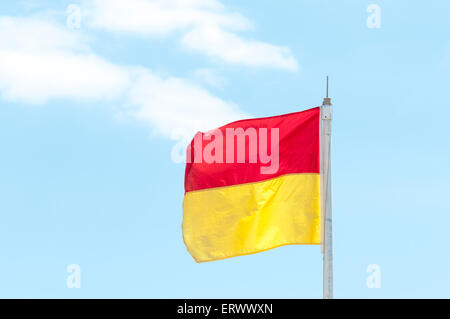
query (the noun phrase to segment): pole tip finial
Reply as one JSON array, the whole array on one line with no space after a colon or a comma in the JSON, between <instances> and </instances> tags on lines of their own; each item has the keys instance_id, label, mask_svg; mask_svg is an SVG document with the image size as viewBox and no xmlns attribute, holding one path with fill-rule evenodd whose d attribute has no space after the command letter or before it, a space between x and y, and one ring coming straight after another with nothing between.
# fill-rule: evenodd
<instances>
[{"instance_id":1,"label":"pole tip finial","mask_svg":"<svg viewBox=\"0 0 450 319\"><path fill-rule=\"evenodd\" d=\"M321 105L332 105L331 100L332 99L328 97L328 76L326 76L326 96L323 101L323 104Z\"/></svg>"}]
</instances>

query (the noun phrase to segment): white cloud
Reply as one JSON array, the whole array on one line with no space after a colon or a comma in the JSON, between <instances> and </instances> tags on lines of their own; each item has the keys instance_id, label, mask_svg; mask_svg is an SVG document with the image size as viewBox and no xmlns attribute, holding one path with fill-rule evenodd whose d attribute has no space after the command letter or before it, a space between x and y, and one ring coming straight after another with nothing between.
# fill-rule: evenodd
<instances>
[{"instance_id":1,"label":"white cloud","mask_svg":"<svg viewBox=\"0 0 450 319\"><path fill-rule=\"evenodd\" d=\"M178 78L163 79L145 68L116 65L92 53L83 37L55 24L36 19L0 17L0 93L4 99L34 104L47 102L56 99L115 100L119 103L127 103L121 108L120 113L147 122L159 133L168 138L177 139L184 138L195 131L209 129L239 118L245 115L232 103L226 102L187 80Z\"/></svg>"},{"instance_id":2,"label":"white cloud","mask_svg":"<svg viewBox=\"0 0 450 319\"><path fill-rule=\"evenodd\" d=\"M222 27L229 27L235 29L246 29L251 26L250 22L242 16L236 13L230 13L226 12L225 7L219 2L215 0L91 0L83 2L83 8L87 9L92 19L92 26L102 28L113 31L119 31L135 33L142 35L160 36L164 36L172 32L198 25L216 25Z\"/></svg>"},{"instance_id":3,"label":"white cloud","mask_svg":"<svg viewBox=\"0 0 450 319\"><path fill-rule=\"evenodd\" d=\"M36 50L48 50L63 49L82 50L86 51L88 47L85 43L87 39L76 33L70 32L66 29L61 28L50 22L34 18L0 16L0 49Z\"/></svg>"},{"instance_id":4,"label":"white cloud","mask_svg":"<svg viewBox=\"0 0 450 319\"><path fill-rule=\"evenodd\" d=\"M50 23L35 19L0 17L0 88L3 98L11 100L20 101L33 104L46 102L51 99L59 98L82 99L108 99L115 98L123 92L129 84L129 77L127 71L104 60L89 51L87 45L80 36Z\"/></svg>"},{"instance_id":5,"label":"white cloud","mask_svg":"<svg viewBox=\"0 0 450 319\"><path fill-rule=\"evenodd\" d=\"M85 3L92 26L115 32L125 32L145 36L166 36L177 31L184 33L182 44L190 49L227 62L254 67L268 67L294 71L298 70L298 63L288 48L243 38L234 32L251 29L252 25L248 19L237 13L231 12L217 0L93 0Z\"/></svg>"},{"instance_id":6,"label":"white cloud","mask_svg":"<svg viewBox=\"0 0 450 319\"><path fill-rule=\"evenodd\" d=\"M92 54L82 55L56 51L44 52L26 52L15 50L0 50L0 86L4 98L31 103L43 103L53 99L109 99L116 98L128 87L128 73L124 70L111 64Z\"/></svg>"},{"instance_id":7,"label":"white cloud","mask_svg":"<svg viewBox=\"0 0 450 319\"><path fill-rule=\"evenodd\" d=\"M248 115L238 109L237 105L233 103L224 101L214 96L202 88L187 80L179 78L171 78L163 79L146 71L140 75L130 91L128 100L130 104L127 113L132 116L153 123L159 132L174 139L184 136L190 136L197 131L205 131L232 121L248 117Z\"/></svg>"},{"instance_id":8,"label":"white cloud","mask_svg":"<svg viewBox=\"0 0 450 319\"><path fill-rule=\"evenodd\" d=\"M204 53L212 57L218 57L229 63L238 63L253 67L264 66L283 69L292 71L298 69L298 65L296 60L292 55L289 48L276 46L262 42L246 40L230 32L225 31L219 28L211 27L198 27L189 32L184 36L182 41L184 45L193 50Z\"/></svg>"}]
</instances>

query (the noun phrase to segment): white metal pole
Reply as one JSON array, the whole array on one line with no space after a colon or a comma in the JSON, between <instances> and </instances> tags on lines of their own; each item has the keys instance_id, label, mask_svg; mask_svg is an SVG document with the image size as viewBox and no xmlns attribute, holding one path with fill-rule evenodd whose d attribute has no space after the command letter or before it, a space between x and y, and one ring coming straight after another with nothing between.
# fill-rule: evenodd
<instances>
[{"instance_id":1,"label":"white metal pole","mask_svg":"<svg viewBox=\"0 0 450 319\"><path fill-rule=\"evenodd\" d=\"M332 230L332 203L331 180L331 142L332 120L332 107L331 100L328 96L328 76L327 78L327 93L321 108L322 127L321 136L321 154L322 158L321 163L322 164L321 171L322 177L321 179L322 183L321 187L322 195L322 219L323 225L322 229L324 233L322 237L323 259L323 299L331 299L334 297L333 290L333 263Z\"/></svg>"}]
</instances>

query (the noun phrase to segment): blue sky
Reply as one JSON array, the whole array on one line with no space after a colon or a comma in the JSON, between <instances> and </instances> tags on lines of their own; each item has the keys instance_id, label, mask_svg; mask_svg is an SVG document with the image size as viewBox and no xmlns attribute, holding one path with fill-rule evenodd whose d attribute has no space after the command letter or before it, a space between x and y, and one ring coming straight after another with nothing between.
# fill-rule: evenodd
<instances>
[{"instance_id":1,"label":"blue sky","mask_svg":"<svg viewBox=\"0 0 450 319\"><path fill-rule=\"evenodd\" d=\"M322 257L318 246L286 246L262 253L197 265L184 247L181 231L184 164L174 162L172 151L198 129L211 128L242 117L260 117L296 111L319 105L324 97L324 78L330 75L330 95L334 104L333 139L333 186L335 297L344 298L450 297L450 256L448 252L450 139L446 125L450 112L448 96L450 62L449 1L260 1L256 2L201 0L171 2L167 7L151 1L37 1L1 2L0 7L0 183L0 297L79 298L103 297L168 298L322 298ZM68 264L81 265L81 289L68 289L66 283ZM366 284L368 265L377 263L381 270L381 289L369 289ZM380 5L381 28L367 28L368 4ZM80 9L80 21L67 7Z\"/></svg>"}]
</instances>

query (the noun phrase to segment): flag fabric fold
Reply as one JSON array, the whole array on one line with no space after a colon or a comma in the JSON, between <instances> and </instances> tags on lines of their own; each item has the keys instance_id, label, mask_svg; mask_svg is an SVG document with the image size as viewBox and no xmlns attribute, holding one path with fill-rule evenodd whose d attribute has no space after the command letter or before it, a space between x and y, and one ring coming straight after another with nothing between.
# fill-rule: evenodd
<instances>
[{"instance_id":1,"label":"flag fabric fold","mask_svg":"<svg viewBox=\"0 0 450 319\"><path fill-rule=\"evenodd\" d=\"M320 169L319 148L320 108L316 107L305 111L270 117L237 121L204 133L197 133L187 150L187 159L185 175L185 195L183 203L183 238L189 252L198 263L260 252L280 246L294 244L320 244Z\"/></svg>"}]
</instances>

